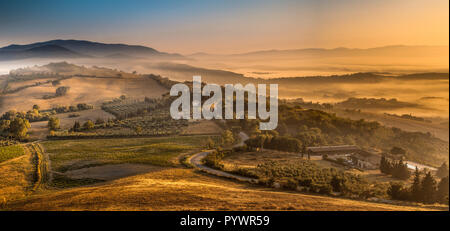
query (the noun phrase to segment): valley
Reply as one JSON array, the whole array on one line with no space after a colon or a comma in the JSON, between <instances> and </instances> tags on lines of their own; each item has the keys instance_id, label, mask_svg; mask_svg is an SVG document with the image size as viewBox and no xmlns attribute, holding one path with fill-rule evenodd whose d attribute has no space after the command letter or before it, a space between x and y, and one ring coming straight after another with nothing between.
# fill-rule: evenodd
<instances>
[{"instance_id":1,"label":"valley","mask_svg":"<svg viewBox=\"0 0 450 231\"><path fill-rule=\"evenodd\" d=\"M142 74L104 67L75 65L67 62L58 62L16 69L0 77L0 133L2 140L0 147L0 166L2 173L0 180L0 210L309 210L313 211L394 210L449 210L444 200L427 203L394 198L388 193L393 184L402 184L404 189L412 185L412 177L401 179L376 169L365 169L346 164L345 159L306 155L306 148L325 146L354 145L365 151L376 149L376 156L393 155L391 150L404 150L403 160L433 166L433 176L439 182L436 170L443 163L448 163L448 110L442 107L448 104L448 73L383 75L374 73L361 73L327 76L264 79L249 77L228 71L199 68L178 64L167 64L155 74ZM260 131L257 127L258 120L175 120L170 117L169 106L174 98L168 95L171 85L191 79L200 73L207 83L277 83L280 87L280 123L276 130L269 132ZM334 179L343 179L342 188L333 185ZM424 84L428 87L413 92L408 90Z\"/></svg>"}]
</instances>

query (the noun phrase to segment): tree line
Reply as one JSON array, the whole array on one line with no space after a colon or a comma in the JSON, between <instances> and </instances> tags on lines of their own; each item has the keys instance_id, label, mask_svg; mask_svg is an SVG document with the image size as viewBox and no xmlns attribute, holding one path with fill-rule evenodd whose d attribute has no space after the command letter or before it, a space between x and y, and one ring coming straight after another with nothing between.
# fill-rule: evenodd
<instances>
[{"instance_id":1,"label":"tree line","mask_svg":"<svg viewBox=\"0 0 450 231\"><path fill-rule=\"evenodd\" d=\"M409 179L411 174L406 163L403 162L403 160L395 161L390 160L383 155L380 162L380 171L385 174L391 175L396 178L398 179L405 180Z\"/></svg>"},{"instance_id":2,"label":"tree line","mask_svg":"<svg viewBox=\"0 0 450 231\"><path fill-rule=\"evenodd\" d=\"M420 202L428 204L437 203L442 203L449 204L449 177L447 176L441 179L438 183L434 176L430 172L422 173L416 168L412 185L410 187L406 187L403 183L396 182L392 182L388 190L388 194L392 199L409 201Z\"/></svg>"}]
</instances>

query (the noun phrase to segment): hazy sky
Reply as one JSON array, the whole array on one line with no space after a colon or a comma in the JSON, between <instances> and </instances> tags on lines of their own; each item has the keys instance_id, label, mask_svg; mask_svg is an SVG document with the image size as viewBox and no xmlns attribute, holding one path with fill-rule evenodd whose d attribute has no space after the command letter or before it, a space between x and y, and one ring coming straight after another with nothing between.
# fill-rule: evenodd
<instances>
[{"instance_id":1,"label":"hazy sky","mask_svg":"<svg viewBox=\"0 0 450 231\"><path fill-rule=\"evenodd\" d=\"M0 0L0 46L12 44L20 44L53 39L81 39L112 43L122 43L146 45L162 51L184 53L204 52L215 53L235 53L266 49L283 49L317 47L331 48L338 47L354 47L363 48L398 44L411 45L449 45L449 0L443 0L327 0L312 0L308 1L280 0L276 1L258 0L238 0L216 1L186 0L172 1L89 0Z\"/></svg>"}]
</instances>

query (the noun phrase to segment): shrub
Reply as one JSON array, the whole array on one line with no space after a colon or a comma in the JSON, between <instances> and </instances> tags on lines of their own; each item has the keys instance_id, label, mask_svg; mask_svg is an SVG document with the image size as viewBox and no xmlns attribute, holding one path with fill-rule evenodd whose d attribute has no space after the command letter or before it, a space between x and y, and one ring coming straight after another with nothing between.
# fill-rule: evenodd
<instances>
[{"instance_id":1,"label":"shrub","mask_svg":"<svg viewBox=\"0 0 450 231\"><path fill-rule=\"evenodd\" d=\"M95 125L94 124L91 120L86 121L83 125L83 129L87 130L91 130L94 129Z\"/></svg>"}]
</instances>

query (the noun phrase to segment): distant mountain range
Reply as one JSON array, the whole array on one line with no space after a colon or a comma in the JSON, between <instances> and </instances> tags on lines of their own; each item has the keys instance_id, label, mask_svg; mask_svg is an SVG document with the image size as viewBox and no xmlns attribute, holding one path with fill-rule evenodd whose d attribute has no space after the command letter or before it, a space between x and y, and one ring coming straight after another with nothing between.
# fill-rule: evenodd
<instances>
[{"instance_id":1,"label":"distant mountain range","mask_svg":"<svg viewBox=\"0 0 450 231\"><path fill-rule=\"evenodd\" d=\"M420 56L424 57L433 56L444 56L449 54L449 46L417 46L395 45L387 46L363 49L355 48L349 48L341 47L332 49L318 48L293 49L285 50L266 50L235 54L226 55L203 53L195 53L187 56L195 58L216 57L250 58L259 57L283 57L287 58L307 56L316 56L331 57L342 56L346 57L357 56L374 56L372 57L380 56Z\"/></svg>"},{"instance_id":2,"label":"distant mountain range","mask_svg":"<svg viewBox=\"0 0 450 231\"><path fill-rule=\"evenodd\" d=\"M176 54L172 54L161 52L149 47L135 45L117 44L109 44L80 40L50 40L52 41L41 42L23 45L15 45L15 44L0 48L0 61L3 61L32 58L157 58L180 59L184 59L183 55Z\"/></svg>"}]
</instances>

